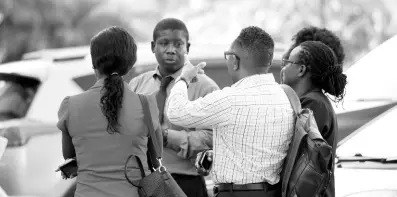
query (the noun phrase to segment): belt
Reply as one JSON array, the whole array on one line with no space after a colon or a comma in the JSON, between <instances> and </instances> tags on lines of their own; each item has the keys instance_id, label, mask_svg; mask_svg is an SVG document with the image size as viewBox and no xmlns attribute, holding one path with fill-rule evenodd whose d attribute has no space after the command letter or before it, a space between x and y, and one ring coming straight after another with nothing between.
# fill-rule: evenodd
<instances>
[{"instance_id":1,"label":"belt","mask_svg":"<svg viewBox=\"0 0 397 197\"><path fill-rule=\"evenodd\" d=\"M275 190L277 189L279 184L271 185L266 182L261 182L263 183L242 184L235 184L229 183L217 184L214 188L214 193L216 193L226 191L266 191Z\"/></svg>"}]
</instances>

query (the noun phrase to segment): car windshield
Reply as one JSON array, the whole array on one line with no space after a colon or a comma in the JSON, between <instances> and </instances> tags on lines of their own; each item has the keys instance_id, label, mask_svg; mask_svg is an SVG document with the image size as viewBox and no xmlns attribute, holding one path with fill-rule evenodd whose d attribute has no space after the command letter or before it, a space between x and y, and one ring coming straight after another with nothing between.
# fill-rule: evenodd
<instances>
[{"instance_id":1,"label":"car windshield","mask_svg":"<svg viewBox=\"0 0 397 197\"><path fill-rule=\"evenodd\" d=\"M363 126L353 133L341 141L337 149L337 157L346 157L353 156L359 154L366 157L389 158L395 158L397 155L397 145L396 141L397 137L397 129L394 124L396 120L397 114L397 105L377 117L368 123Z\"/></svg>"},{"instance_id":2,"label":"car windshield","mask_svg":"<svg viewBox=\"0 0 397 197\"><path fill-rule=\"evenodd\" d=\"M0 121L21 118L25 116L35 95L37 88L40 83L37 79L22 76L15 74L8 74L0 73Z\"/></svg>"}]
</instances>

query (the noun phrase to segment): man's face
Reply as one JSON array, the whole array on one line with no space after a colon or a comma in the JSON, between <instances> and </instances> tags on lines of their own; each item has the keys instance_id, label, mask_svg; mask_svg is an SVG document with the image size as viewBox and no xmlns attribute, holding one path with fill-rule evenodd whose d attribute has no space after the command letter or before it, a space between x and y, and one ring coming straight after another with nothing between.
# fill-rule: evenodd
<instances>
[{"instance_id":1,"label":"man's face","mask_svg":"<svg viewBox=\"0 0 397 197\"><path fill-rule=\"evenodd\" d=\"M157 39L152 44L152 50L155 55L158 62L160 66L160 70L168 74L172 74L177 71L183 66L184 62L184 54L188 53L189 47L189 43L187 43L187 39L186 33L182 30L164 30L157 32Z\"/></svg>"},{"instance_id":2,"label":"man's face","mask_svg":"<svg viewBox=\"0 0 397 197\"><path fill-rule=\"evenodd\" d=\"M280 73L281 77L281 82L282 84L286 84L292 86L295 84L298 79L299 67L300 67L298 55L301 49L299 46L292 50L290 54L288 54L289 58L287 59L283 59L283 61L282 68Z\"/></svg>"}]
</instances>

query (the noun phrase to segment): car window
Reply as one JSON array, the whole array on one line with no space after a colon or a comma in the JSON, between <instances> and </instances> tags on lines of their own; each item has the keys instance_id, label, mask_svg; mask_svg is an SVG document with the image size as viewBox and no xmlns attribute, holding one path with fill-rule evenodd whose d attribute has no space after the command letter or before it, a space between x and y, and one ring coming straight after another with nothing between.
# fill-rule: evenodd
<instances>
[{"instance_id":1,"label":"car window","mask_svg":"<svg viewBox=\"0 0 397 197\"><path fill-rule=\"evenodd\" d=\"M0 120L8 120L12 119L21 118L25 116L35 95L37 91L38 86L40 85L40 81L34 78L27 77L15 74L10 74L0 73Z\"/></svg>"}]
</instances>

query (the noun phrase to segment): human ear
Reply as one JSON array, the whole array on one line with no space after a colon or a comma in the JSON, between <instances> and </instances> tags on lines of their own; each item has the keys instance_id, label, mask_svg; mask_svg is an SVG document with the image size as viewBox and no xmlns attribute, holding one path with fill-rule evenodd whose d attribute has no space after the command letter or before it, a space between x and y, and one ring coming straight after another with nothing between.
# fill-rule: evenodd
<instances>
[{"instance_id":1,"label":"human ear","mask_svg":"<svg viewBox=\"0 0 397 197\"><path fill-rule=\"evenodd\" d=\"M299 65L298 74L297 76L300 77L302 77L306 74L307 70L307 66L305 65Z\"/></svg>"},{"instance_id":2,"label":"human ear","mask_svg":"<svg viewBox=\"0 0 397 197\"><path fill-rule=\"evenodd\" d=\"M186 46L187 48L187 53L189 53L190 45L191 45L188 41Z\"/></svg>"},{"instance_id":3,"label":"human ear","mask_svg":"<svg viewBox=\"0 0 397 197\"><path fill-rule=\"evenodd\" d=\"M233 61L233 68L234 70L238 70L240 66L240 61L236 59Z\"/></svg>"},{"instance_id":4,"label":"human ear","mask_svg":"<svg viewBox=\"0 0 397 197\"><path fill-rule=\"evenodd\" d=\"M155 41L152 41L151 43L151 47L152 53L155 53L154 48L155 50Z\"/></svg>"}]
</instances>

